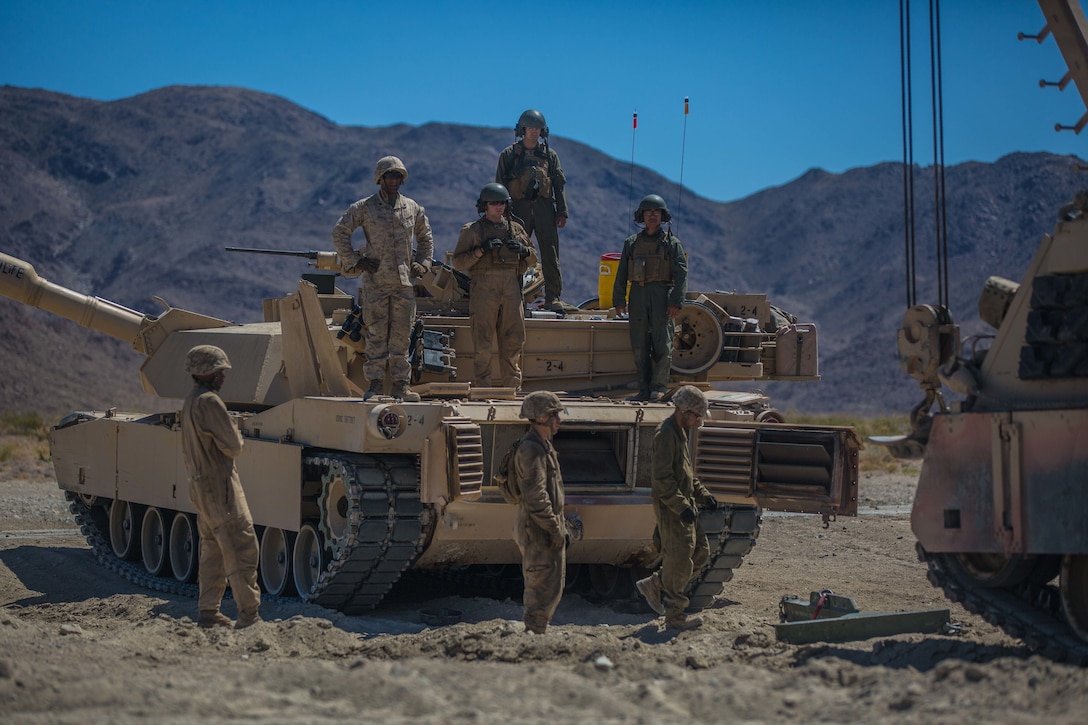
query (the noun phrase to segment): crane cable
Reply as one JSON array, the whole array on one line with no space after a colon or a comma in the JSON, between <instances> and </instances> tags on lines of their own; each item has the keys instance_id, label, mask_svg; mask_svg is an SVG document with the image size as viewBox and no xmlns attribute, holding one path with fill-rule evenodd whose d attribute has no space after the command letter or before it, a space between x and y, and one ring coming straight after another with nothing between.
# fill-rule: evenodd
<instances>
[{"instance_id":1,"label":"crane cable","mask_svg":"<svg viewBox=\"0 0 1088 725\"><path fill-rule=\"evenodd\" d=\"M929 12L932 126L934 157L935 253L937 268L938 305L947 309L950 302L949 298L945 163L943 136L943 88L940 43L940 13L939 0L929 0ZM907 308L913 307L917 302L916 223L914 181L913 120L910 0L900 0L900 45L903 154L905 258Z\"/></svg>"},{"instance_id":2,"label":"crane cable","mask_svg":"<svg viewBox=\"0 0 1088 725\"><path fill-rule=\"evenodd\" d=\"M633 189L633 177L635 165L634 163L635 153L635 133L637 129L637 110L633 112L632 121L632 145L630 171L629 190L629 202L628 227L628 232L632 229L634 224L633 199L634 190Z\"/></svg>"}]
</instances>

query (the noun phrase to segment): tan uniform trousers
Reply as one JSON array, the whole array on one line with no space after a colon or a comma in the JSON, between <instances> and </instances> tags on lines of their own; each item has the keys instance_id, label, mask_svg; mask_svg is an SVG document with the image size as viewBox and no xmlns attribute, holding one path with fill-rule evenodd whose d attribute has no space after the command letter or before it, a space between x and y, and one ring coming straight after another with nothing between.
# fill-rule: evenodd
<instances>
[{"instance_id":1,"label":"tan uniform trousers","mask_svg":"<svg viewBox=\"0 0 1088 725\"><path fill-rule=\"evenodd\" d=\"M260 595L257 583L258 543L249 509L238 478L235 474L227 479L206 477L190 479L190 498L198 512L198 528L200 536L199 589L198 610L203 611L218 611L228 581L240 613L251 615L259 611Z\"/></svg>"},{"instance_id":2,"label":"tan uniform trousers","mask_svg":"<svg viewBox=\"0 0 1088 725\"><path fill-rule=\"evenodd\" d=\"M517 274L517 265L491 267L485 270L472 271L469 305L474 347L474 386L489 387L495 382L502 386L517 388L522 383L521 357L525 341L525 327L521 280ZM498 375L495 381L492 348L496 334L498 338Z\"/></svg>"},{"instance_id":3,"label":"tan uniform trousers","mask_svg":"<svg viewBox=\"0 0 1088 725\"><path fill-rule=\"evenodd\" d=\"M515 529L515 540L522 554L522 570L524 582L523 602L524 610L523 618L527 628L533 631L543 632L552 619L560 602L565 584L565 547L554 549L548 546L549 534L538 527L529 516L519 513Z\"/></svg>"}]
</instances>

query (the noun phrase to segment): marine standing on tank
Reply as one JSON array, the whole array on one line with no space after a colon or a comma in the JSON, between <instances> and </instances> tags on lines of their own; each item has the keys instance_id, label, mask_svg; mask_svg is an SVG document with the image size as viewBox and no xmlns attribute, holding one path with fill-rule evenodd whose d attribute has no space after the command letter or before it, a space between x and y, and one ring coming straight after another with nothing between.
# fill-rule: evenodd
<instances>
[{"instance_id":1,"label":"marine standing on tank","mask_svg":"<svg viewBox=\"0 0 1088 725\"><path fill-rule=\"evenodd\" d=\"M673 394L674 413L659 425L654 435L652 449L652 502L657 524L655 540L659 540L662 559L661 567L649 577L636 582L636 587L656 613L665 615L666 628L685 630L701 627L702 619L697 616L689 617L684 613L690 601L685 593L693 578L699 574L709 560L709 544L699 520L699 509L716 510L719 502L695 477L689 451L688 433L700 426L708 411L708 402L701 390L686 384Z\"/></svg>"},{"instance_id":2,"label":"marine standing on tank","mask_svg":"<svg viewBox=\"0 0 1088 725\"><path fill-rule=\"evenodd\" d=\"M503 150L498 160L495 181L508 188L512 201L512 213L523 225L527 234L536 236L544 279L545 306L556 311L566 311L567 307L561 302L562 280L559 257L559 239L557 229L565 227L568 216L565 188L566 179L557 155L547 144L549 130L541 111L529 109L522 113L515 127L515 143Z\"/></svg>"},{"instance_id":3,"label":"marine standing on tank","mask_svg":"<svg viewBox=\"0 0 1088 725\"><path fill-rule=\"evenodd\" d=\"M652 194L643 198L634 214L635 221L646 228L625 240L613 288L613 298L617 314L629 313L629 332L638 378L639 392L633 400L658 400L663 396L669 381L675 320L681 311L687 288L687 260L681 241L661 225L672 218L663 197ZM630 282L630 301L626 296Z\"/></svg>"},{"instance_id":4,"label":"marine standing on tank","mask_svg":"<svg viewBox=\"0 0 1088 725\"><path fill-rule=\"evenodd\" d=\"M430 268L433 252L433 238L431 228L423 206L398 192L409 174L402 161L394 156L386 156L377 161L374 176L380 192L353 203L341 217L332 231L333 242L348 275L362 273L363 319L366 329L364 374L370 383L365 398L382 393L387 370L393 382L392 397L413 402L418 401L420 396L409 388L411 369L408 359L408 348L416 311L415 293L412 279L423 276ZM357 252L353 247L351 239L354 230L362 227L366 245ZM414 236L417 249L411 245Z\"/></svg>"},{"instance_id":5,"label":"marine standing on tank","mask_svg":"<svg viewBox=\"0 0 1088 725\"><path fill-rule=\"evenodd\" d=\"M565 583L567 529L564 517L564 491L557 453L551 441L560 426L563 406L556 394L546 391L535 391L526 396L521 406L520 417L529 420L530 428L519 442L514 456L513 469L518 482L520 497L514 530L514 538L522 554L524 622L527 631L543 635L559 604Z\"/></svg>"},{"instance_id":6,"label":"marine standing on tank","mask_svg":"<svg viewBox=\"0 0 1088 725\"><path fill-rule=\"evenodd\" d=\"M210 345L198 345L187 352L185 370L193 377L194 386L184 402L180 420L183 456L189 479L189 497L196 509L200 544L199 571L198 626L206 628L221 626L241 629L259 622L260 595L257 583L258 543L248 505L234 461L242 452L243 440L218 393L231 366L223 349ZM219 610L228 581L238 608L238 619L236 624Z\"/></svg>"},{"instance_id":7,"label":"marine standing on tank","mask_svg":"<svg viewBox=\"0 0 1088 725\"><path fill-rule=\"evenodd\" d=\"M524 305L521 281L528 267L536 263L536 253L531 241L522 226L509 218L510 197L506 188L499 183L489 183L481 190L476 206L480 218L463 226L452 259L454 268L470 273L469 315L472 327L474 354L474 371L473 384L480 387L491 387L493 378L492 343L497 332L499 352L498 376L501 386L518 389L522 380L520 360L525 340Z\"/></svg>"}]
</instances>

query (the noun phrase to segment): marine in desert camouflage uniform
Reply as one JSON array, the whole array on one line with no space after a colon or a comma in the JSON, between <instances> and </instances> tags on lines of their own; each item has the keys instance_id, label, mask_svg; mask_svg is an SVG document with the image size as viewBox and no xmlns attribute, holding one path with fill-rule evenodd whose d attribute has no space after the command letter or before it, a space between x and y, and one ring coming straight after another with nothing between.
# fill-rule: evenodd
<instances>
[{"instance_id":1,"label":"marine in desert camouflage uniform","mask_svg":"<svg viewBox=\"0 0 1088 725\"><path fill-rule=\"evenodd\" d=\"M403 400L418 401L420 396L409 389L411 370L407 355L416 309L415 294L412 280L429 272L433 251L432 231L423 206L398 192L409 173L400 158L386 155L377 162L374 177L380 192L353 203L341 217L332 231L333 242L348 274L362 273L363 321L366 326L364 375L370 383L365 398L382 393L387 370L393 382L392 396ZM357 252L350 238L356 228L363 228L366 245ZM414 236L416 243L415 251L412 242Z\"/></svg>"},{"instance_id":2,"label":"marine in desert camouflage uniform","mask_svg":"<svg viewBox=\"0 0 1088 725\"><path fill-rule=\"evenodd\" d=\"M482 216L462 227L452 260L454 268L470 273L469 313L472 326L474 349L474 371L473 384L480 387L491 387L493 379L492 346L496 333L498 337L499 382L502 386L519 388L522 380L520 361L525 341L524 304L521 281L527 269L536 262L536 254L531 241L521 225L507 218L510 199L505 187L496 182L484 186L477 201L477 210Z\"/></svg>"}]
</instances>

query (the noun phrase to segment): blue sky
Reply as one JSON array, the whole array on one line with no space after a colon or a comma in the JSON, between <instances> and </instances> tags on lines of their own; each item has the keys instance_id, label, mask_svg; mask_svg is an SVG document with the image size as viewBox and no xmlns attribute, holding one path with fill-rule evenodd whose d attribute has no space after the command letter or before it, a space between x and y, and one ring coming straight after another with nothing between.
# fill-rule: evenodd
<instances>
[{"instance_id":1,"label":"blue sky","mask_svg":"<svg viewBox=\"0 0 1088 725\"><path fill-rule=\"evenodd\" d=\"M510 129L524 108L543 110L562 159L562 138L574 139L622 160L646 166L708 198L726 202L791 181L813 166L835 172L901 158L898 0L703 0L552 1L535 3L286 1L0 0L0 83L55 91L91 99L114 100L172 84L237 86L279 95L343 125L370 126L436 121ZM1016 150L1084 154L1086 137L1054 132L1054 123L1074 124L1086 110L1075 90L1039 89L1039 79L1059 80L1066 70L1055 42L1017 41L1017 32L1035 33L1043 27L1043 14L1032 0L945 0L941 3L945 160L950 164L968 160L991 161ZM914 0L916 162L932 163L927 3ZM633 134L631 116L637 111L640 125ZM690 98L690 115L683 113L685 95Z\"/></svg>"}]
</instances>

